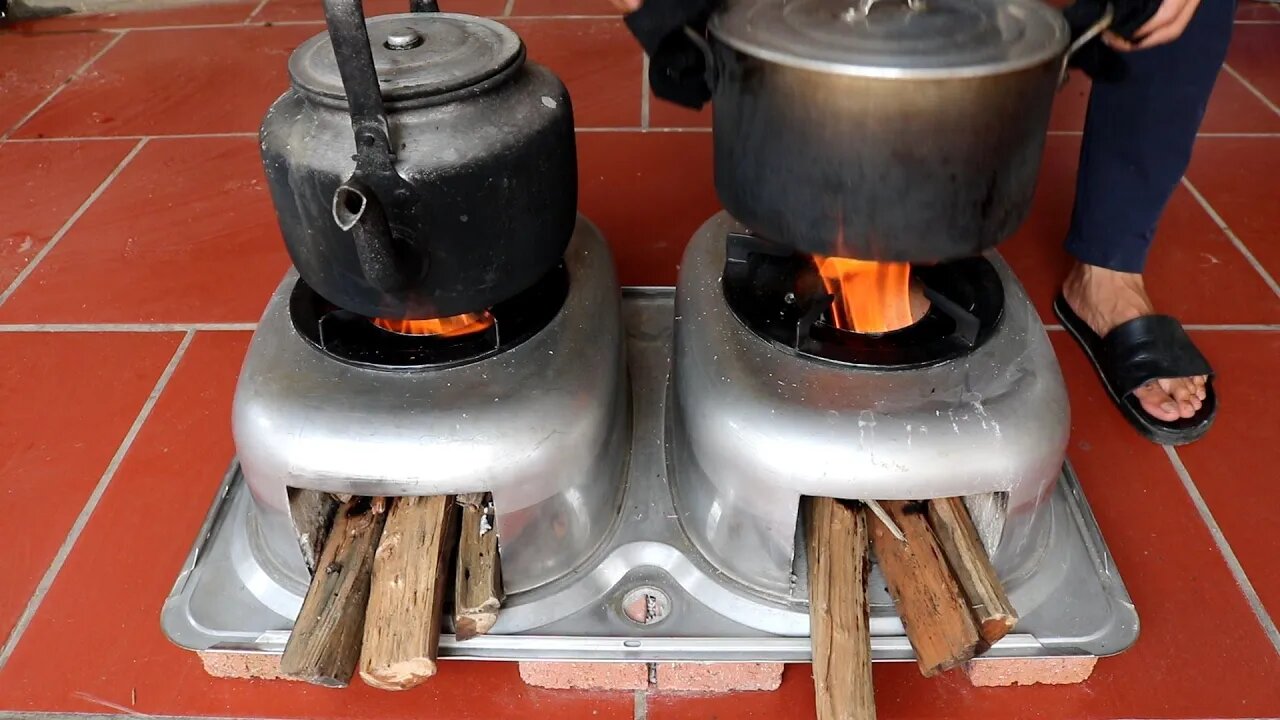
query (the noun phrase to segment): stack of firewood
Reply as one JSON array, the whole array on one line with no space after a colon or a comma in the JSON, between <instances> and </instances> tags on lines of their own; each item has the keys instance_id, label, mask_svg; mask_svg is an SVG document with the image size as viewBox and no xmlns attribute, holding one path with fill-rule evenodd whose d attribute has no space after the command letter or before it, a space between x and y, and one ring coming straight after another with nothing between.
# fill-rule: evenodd
<instances>
[{"instance_id":1,"label":"stack of firewood","mask_svg":"<svg viewBox=\"0 0 1280 720\"><path fill-rule=\"evenodd\" d=\"M435 674L445 592L452 587L455 632L460 641L488 631L495 624L503 596L491 497L478 494L453 497L340 498L325 536L310 538L315 574L281 661L281 672L287 676L330 687L346 687L358 667L362 680L373 687L397 691L417 686ZM932 676L963 664L1010 632L1017 619L960 498L870 503L824 498L806 498L805 515L815 685L819 720L875 718L866 584L873 552L925 676Z\"/></svg>"},{"instance_id":2,"label":"stack of firewood","mask_svg":"<svg viewBox=\"0 0 1280 720\"><path fill-rule=\"evenodd\" d=\"M995 643L1015 626L1017 618L997 577L964 504L959 498L874 503L875 514L858 502L826 498L807 498L806 518L813 669L819 720L868 720L875 717L866 585L872 551L899 613L923 675L929 677L961 665Z\"/></svg>"},{"instance_id":3,"label":"stack of firewood","mask_svg":"<svg viewBox=\"0 0 1280 720\"><path fill-rule=\"evenodd\" d=\"M417 686L435 674L442 610L452 576L455 633L461 640L486 632L494 625L503 598L491 499L481 495L387 498L345 497L335 512L326 537L314 539L314 545L321 548L315 562L314 577L281 660L283 675L330 687L347 687L358 666L364 683L386 690L402 690Z\"/></svg>"}]
</instances>

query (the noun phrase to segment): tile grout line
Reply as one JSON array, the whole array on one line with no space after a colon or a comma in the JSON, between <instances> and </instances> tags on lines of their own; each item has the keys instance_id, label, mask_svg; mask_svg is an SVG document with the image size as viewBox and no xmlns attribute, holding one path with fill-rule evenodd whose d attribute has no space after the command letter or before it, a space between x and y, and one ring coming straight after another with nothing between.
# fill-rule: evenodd
<instances>
[{"instance_id":1,"label":"tile grout line","mask_svg":"<svg viewBox=\"0 0 1280 720\"><path fill-rule=\"evenodd\" d=\"M1212 206L1188 178L1184 176L1182 180L1183 184L1238 250L1269 287L1277 297L1280 297L1280 286L1244 243L1234 232L1222 217Z\"/></svg>"},{"instance_id":2,"label":"tile grout line","mask_svg":"<svg viewBox=\"0 0 1280 720\"><path fill-rule=\"evenodd\" d=\"M0 650L0 671L4 668L49 591L115 475L151 413L164 389L175 372L195 336L195 331L187 331L152 389L69 531L67 536L52 560L10 633L6 642Z\"/></svg>"},{"instance_id":3,"label":"tile grout line","mask_svg":"<svg viewBox=\"0 0 1280 720\"><path fill-rule=\"evenodd\" d=\"M649 129L651 116L649 76L651 59L647 53L642 53L641 103L640 110L640 127L644 129Z\"/></svg>"},{"instance_id":4,"label":"tile grout line","mask_svg":"<svg viewBox=\"0 0 1280 720\"><path fill-rule=\"evenodd\" d=\"M1280 108L1240 73L1230 66L1228 63L1224 62L1223 67L1227 72L1239 82L1274 113L1280 116Z\"/></svg>"},{"instance_id":5,"label":"tile grout line","mask_svg":"<svg viewBox=\"0 0 1280 720\"><path fill-rule=\"evenodd\" d=\"M197 323L26 323L0 324L0 333L84 333L89 332L112 333L116 332L131 333L181 332L193 331L208 332L255 331L258 323Z\"/></svg>"},{"instance_id":6,"label":"tile grout line","mask_svg":"<svg viewBox=\"0 0 1280 720\"><path fill-rule=\"evenodd\" d=\"M648 716L647 699L647 690L642 689L634 691L633 720L647 720Z\"/></svg>"},{"instance_id":7,"label":"tile grout line","mask_svg":"<svg viewBox=\"0 0 1280 720\"><path fill-rule=\"evenodd\" d=\"M137 141L135 145L65 222L24 268L19 273L4 291L0 293L0 307L7 301L59 243L69 230L125 169L148 142L147 137Z\"/></svg>"},{"instance_id":8,"label":"tile grout line","mask_svg":"<svg viewBox=\"0 0 1280 720\"><path fill-rule=\"evenodd\" d=\"M1244 595L1262 629L1279 655L1280 653L1280 632L1270 616L1247 575L1191 476L1174 447L1165 445L1164 449L1183 486L1196 508L1236 581L1239 588Z\"/></svg>"},{"instance_id":9,"label":"tile grout line","mask_svg":"<svg viewBox=\"0 0 1280 720\"><path fill-rule=\"evenodd\" d=\"M512 17L516 0L506 0L501 16L501 17L506 18Z\"/></svg>"},{"instance_id":10,"label":"tile grout line","mask_svg":"<svg viewBox=\"0 0 1280 720\"><path fill-rule=\"evenodd\" d=\"M244 20L243 20L241 24L246 25L252 24L255 19L270 0L259 0L259 1Z\"/></svg>"},{"instance_id":11,"label":"tile grout line","mask_svg":"<svg viewBox=\"0 0 1280 720\"><path fill-rule=\"evenodd\" d=\"M258 132L244 132L196 133L154 135L118 135L84 136L45 137L35 138L10 138L7 142L13 144L31 144L49 142L84 142L99 141L152 140L211 139L233 138L238 139L258 138Z\"/></svg>"},{"instance_id":12,"label":"tile grout line","mask_svg":"<svg viewBox=\"0 0 1280 720\"><path fill-rule=\"evenodd\" d=\"M88 60L75 70L47 95L43 100L0 135L0 142L6 141L42 110L69 85L83 74L112 48L116 46L129 31L125 30L113 31L108 30L115 35L97 52L92 55Z\"/></svg>"}]
</instances>

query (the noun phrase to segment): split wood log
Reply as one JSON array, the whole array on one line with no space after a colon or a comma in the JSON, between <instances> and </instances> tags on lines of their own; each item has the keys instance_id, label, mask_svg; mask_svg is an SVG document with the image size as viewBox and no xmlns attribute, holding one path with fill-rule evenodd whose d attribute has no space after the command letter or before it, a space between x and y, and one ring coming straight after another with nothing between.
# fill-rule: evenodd
<instances>
[{"instance_id":1,"label":"split wood log","mask_svg":"<svg viewBox=\"0 0 1280 720\"><path fill-rule=\"evenodd\" d=\"M953 573L965 594L981 635L984 648L993 645L1013 629L1017 622L1017 614L1010 602L980 539L975 526L961 498L953 497L929 501L929 518L932 529Z\"/></svg>"},{"instance_id":2,"label":"split wood log","mask_svg":"<svg viewBox=\"0 0 1280 720\"><path fill-rule=\"evenodd\" d=\"M280 672L285 676L328 687L347 687L358 663L375 551L386 519L386 498L353 497L338 508L316 566L316 570L280 661Z\"/></svg>"},{"instance_id":3,"label":"split wood log","mask_svg":"<svg viewBox=\"0 0 1280 720\"><path fill-rule=\"evenodd\" d=\"M365 622L360 674L366 684L380 689L401 690L417 686L435 674L442 612L456 534L457 506L452 496L397 497L390 507L382 540L377 549Z\"/></svg>"},{"instance_id":4,"label":"split wood log","mask_svg":"<svg viewBox=\"0 0 1280 720\"><path fill-rule=\"evenodd\" d=\"M875 711L866 584L870 562L867 519L863 508L853 503L829 498L807 498L805 505L813 669L818 720L875 720Z\"/></svg>"},{"instance_id":5,"label":"split wood log","mask_svg":"<svg viewBox=\"0 0 1280 720\"><path fill-rule=\"evenodd\" d=\"M966 597L954 577L930 528L927 516L927 503L916 501L883 501L882 505L905 535L906 541L896 540L885 525L877 519L873 519L871 528L872 544L878 563L902 620L922 674L927 678L958 666L975 656L980 639Z\"/></svg>"},{"instance_id":6,"label":"split wood log","mask_svg":"<svg viewBox=\"0 0 1280 720\"><path fill-rule=\"evenodd\" d=\"M496 530L493 526L493 506L491 498L485 492L458 496L458 504L462 506L455 586L454 613L455 633L458 640L463 641L488 632L496 623L501 604L504 599Z\"/></svg>"},{"instance_id":7,"label":"split wood log","mask_svg":"<svg viewBox=\"0 0 1280 720\"><path fill-rule=\"evenodd\" d=\"M320 491L290 488L288 494L291 520L297 533L300 550L309 573L314 574L334 519L338 507L351 498L340 500L335 495Z\"/></svg>"}]
</instances>

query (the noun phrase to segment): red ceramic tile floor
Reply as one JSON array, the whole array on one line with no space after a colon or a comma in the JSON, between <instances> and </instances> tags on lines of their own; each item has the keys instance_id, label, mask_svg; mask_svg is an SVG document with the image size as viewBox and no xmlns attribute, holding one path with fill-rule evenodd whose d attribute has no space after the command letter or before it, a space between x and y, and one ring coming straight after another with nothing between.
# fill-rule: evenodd
<instances>
[{"instance_id":1,"label":"red ceramic tile floor","mask_svg":"<svg viewBox=\"0 0 1280 720\"><path fill-rule=\"evenodd\" d=\"M621 283L643 285L673 284L683 248L694 231L719 208L712 183L711 136L707 133L643 133L578 132L580 209L601 229L613 248Z\"/></svg>"},{"instance_id":2,"label":"red ceramic tile floor","mask_svg":"<svg viewBox=\"0 0 1280 720\"><path fill-rule=\"evenodd\" d=\"M71 84L18 131L18 137L35 137L257 132L265 108L288 87L286 63L293 48L317 31L315 27L304 26L240 27L129 32L87 72Z\"/></svg>"},{"instance_id":3,"label":"red ceramic tile floor","mask_svg":"<svg viewBox=\"0 0 1280 720\"><path fill-rule=\"evenodd\" d=\"M561 16L578 15L619 15L621 10L609 0L514 0L511 14L517 16L557 15Z\"/></svg>"},{"instance_id":4,"label":"red ceramic tile floor","mask_svg":"<svg viewBox=\"0 0 1280 720\"><path fill-rule=\"evenodd\" d=\"M585 695L542 691L522 686L514 664L447 663L433 681L412 694L374 691L357 682L343 693L299 684L217 680L205 675L196 656L169 644L157 622L162 605L232 455L229 419L234 382L249 339L247 333L206 333L196 337L154 409L151 422L141 432L38 615L0 678L0 707L36 711L102 712L111 702L142 713L291 718L512 718L550 716L568 719L631 717L631 694ZM86 648L94 648L94 663L67 663L67 657L82 656ZM94 597L92 612L84 604L88 595Z\"/></svg>"},{"instance_id":5,"label":"red ceramic tile floor","mask_svg":"<svg viewBox=\"0 0 1280 720\"><path fill-rule=\"evenodd\" d=\"M1237 24L1227 60L1227 64L1264 95L1274 107L1280 104L1280 74L1277 70L1277 63L1280 58L1280 24Z\"/></svg>"},{"instance_id":6,"label":"red ceramic tile floor","mask_svg":"<svg viewBox=\"0 0 1280 720\"><path fill-rule=\"evenodd\" d=\"M18 137L187 136L149 139L0 307L0 331L15 323L138 323L140 329L195 329L193 323L253 322L287 264L263 182L253 135L267 106L287 85L285 62L295 44L321 30L318 0L270 0L245 27L134 29L50 100L50 95L118 33L67 30L240 22L245 3L111 17L40 20L0 35L0 134L45 102ZM358 685L342 693L289 684L209 679L194 656L171 646L160 633L159 610L231 455L229 404L248 334L199 331L0 676L0 712L121 712L258 717L631 717L632 695L562 693L524 688L510 664L446 663L438 680L407 694L376 693ZM1092 680L1078 687L976 690L955 675L924 682L910 665L876 666L879 711L883 718L1219 718L1280 716L1280 662L1164 452L1139 440L1108 405L1094 376L1065 334L1054 333L1073 403L1072 458L1143 622L1135 648L1100 664ZM642 55L604 0L446 0L445 9L498 16L509 10L533 57L560 73L573 94L579 128L580 205L610 239L623 283L671 283L686 240L717 207L712 181L710 112L691 113L650 98L643 113ZM20 333L0 332L0 494L15 508L41 507L0 524L0 559L0 631L7 633L178 343L170 332ZM1280 365L1280 333L1213 329L1196 336L1219 371L1224 398L1219 425L1202 444L1178 451L1267 609L1280 614L1275 519L1264 511L1274 504L1274 368ZM1213 98L1204 130L1213 133L1265 133L1268 137L1202 137L1189 175L1192 183L1274 276L1280 271L1274 189L1280 185L1280 115L1249 89L1280 97L1279 24L1259 24L1274 7L1242 7L1230 64ZM1158 234L1149 280L1158 305L1193 324L1280 323L1280 301L1189 191L1179 188ZM134 147L136 140L0 143L0 289L6 286ZM1078 136L1051 136L1034 209L1024 229L1003 248L1043 312L1067 261L1060 247L1069 219ZM790 667L780 692L720 698L649 697L649 718L813 717L809 667ZM1088 84L1076 77L1058 98L1053 128L1080 130ZM401 0L371 0L370 14L400 11Z\"/></svg>"},{"instance_id":7,"label":"red ceramic tile floor","mask_svg":"<svg viewBox=\"0 0 1280 720\"><path fill-rule=\"evenodd\" d=\"M1237 7L1237 21L1273 21L1280 22L1280 7L1276 3L1266 2L1259 2L1251 0L1241 0Z\"/></svg>"},{"instance_id":8,"label":"red ceramic tile floor","mask_svg":"<svg viewBox=\"0 0 1280 720\"><path fill-rule=\"evenodd\" d=\"M29 333L0 333L0 488L0 500L8 510L0 528L0 573L6 578L0 585L0 647L4 642L109 463L176 348L180 337L172 334Z\"/></svg>"},{"instance_id":9,"label":"red ceramic tile floor","mask_svg":"<svg viewBox=\"0 0 1280 720\"><path fill-rule=\"evenodd\" d=\"M256 2L221 2L155 10L93 14L73 14L14 23L12 28L20 30L53 31L64 32L80 30L169 27L193 25L233 24L245 21L256 6Z\"/></svg>"},{"instance_id":10,"label":"red ceramic tile floor","mask_svg":"<svg viewBox=\"0 0 1280 720\"><path fill-rule=\"evenodd\" d=\"M253 18L255 22L261 21L270 22L315 20L318 24L323 22L323 0L269 0ZM442 11L487 16L497 16L502 14L505 6L505 0L443 0L440 5ZM365 0L364 11L367 16L408 12L410 0ZM312 33L320 32L324 28L320 25L312 29Z\"/></svg>"},{"instance_id":11,"label":"red ceramic tile floor","mask_svg":"<svg viewBox=\"0 0 1280 720\"><path fill-rule=\"evenodd\" d=\"M1280 619L1280 513L1270 511L1280 504L1280 483L1274 482L1280 472L1280 448L1275 441L1276 428L1280 428L1280 408L1273 393L1262 390L1271 384L1280 358L1280 332L1198 332L1195 339L1212 359L1218 375L1216 382L1225 407L1212 433L1201 442L1177 451L1271 616Z\"/></svg>"},{"instance_id":12,"label":"red ceramic tile floor","mask_svg":"<svg viewBox=\"0 0 1280 720\"><path fill-rule=\"evenodd\" d=\"M621 21L614 19L539 19L514 19L507 22L525 41L530 59L546 66L559 75L570 92L576 126L580 128L607 127L638 127L641 120L643 54Z\"/></svg>"},{"instance_id":13,"label":"red ceramic tile floor","mask_svg":"<svg viewBox=\"0 0 1280 720\"><path fill-rule=\"evenodd\" d=\"M262 175L257 143L252 137L150 140L0 310L0 319L9 322L256 322L267 298L289 266Z\"/></svg>"},{"instance_id":14,"label":"red ceramic tile floor","mask_svg":"<svg viewBox=\"0 0 1280 720\"><path fill-rule=\"evenodd\" d=\"M1280 165L1280 137L1263 138L1203 138L1197 143L1188 177L1194 186L1206 199L1238 237L1274 278L1280 278L1280 207L1276 204L1277 188L1276 182L1259 182L1259 178L1269 177Z\"/></svg>"},{"instance_id":15,"label":"red ceramic tile floor","mask_svg":"<svg viewBox=\"0 0 1280 720\"><path fill-rule=\"evenodd\" d=\"M1146 275L1149 290L1158 309L1180 317L1185 323L1280 323L1280 300L1186 189L1178 187L1157 232ZM1014 268L1046 320L1053 323L1050 306L1069 262L1063 246L1071 215L1079 141L1078 136L1051 136L1048 141L1035 201L1028 219L1012 239L999 248Z\"/></svg>"},{"instance_id":16,"label":"red ceramic tile floor","mask_svg":"<svg viewBox=\"0 0 1280 720\"><path fill-rule=\"evenodd\" d=\"M51 238L104 180L127 154L134 142L121 140L108 142L55 142L9 143L0 145L0 187L4 188L3 208L0 212L4 222L0 227L0 293L32 261Z\"/></svg>"},{"instance_id":17,"label":"red ceramic tile floor","mask_svg":"<svg viewBox=\"0 0 1280 720\"><path fill-rule=\"evenodd\" d=\"M712 124L712 109L709 103L700 110L694 110L660 100L650 92L649 122L651 128L710 128Z\"/></svg>"},{"instance_id":18,"label":"red ceramic tile floor","mask_svg":"<svg viewBox=\"0 0 1280 720\"><path fill-rule=\"evenodd\" d=\"M62 83L106 46L112 39L110 35L83 33L68 35L23 35L6 33L0 36L0 138L5 135L30 112L35 109ZM32 58L40 58L38 63L32 62Z\"/></svg>"}]
</instances>

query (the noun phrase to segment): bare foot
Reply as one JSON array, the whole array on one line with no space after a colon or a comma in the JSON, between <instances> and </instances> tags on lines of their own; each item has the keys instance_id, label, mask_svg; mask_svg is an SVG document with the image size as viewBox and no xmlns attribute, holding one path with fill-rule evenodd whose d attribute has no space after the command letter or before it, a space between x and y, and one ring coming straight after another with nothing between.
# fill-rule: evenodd
<instances>
[{"instance_id":1,"label":"bare foot","mask_svg":"<svg viewBox=\"0 0 1280 720\"><path fill-rule=\"evenodd\" d=\"M1123 273L1089 265L1077 263L1072 269L1063 285L1063 294L1070 308L1102 338L1120 324L1139 317L1155 313L1140 274ZM1146 412L1159 420L1168 421L1191 417L1201 408L1206 396L1206 375L1183 378L1165 378L1152 381L1133 392Z\"/></svg>"}]
</instances>

